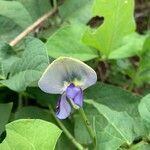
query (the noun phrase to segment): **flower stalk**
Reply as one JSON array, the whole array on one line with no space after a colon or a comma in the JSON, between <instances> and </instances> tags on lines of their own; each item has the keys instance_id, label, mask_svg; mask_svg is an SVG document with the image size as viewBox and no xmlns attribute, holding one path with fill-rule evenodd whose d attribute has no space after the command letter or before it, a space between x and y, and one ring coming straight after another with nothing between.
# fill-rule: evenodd
<instances>
[{"instance_id":1,"label":"flower stalk","mask_svg":"<svg viewBox=\"0 0 150 150\"><path fill-rule=\"evenodd\" d=\"M53 116L55 120L61 128L70 141L71 141L78 150L85 150L83 146L79 143L78 143L74 137L72 135L63 124L56 116L54 111L51 105L49 105L49 110L50 108L51 113Z\"/></svg>"},{"instance_id":2,"label":"flower stalk","mask_svg":"<svg viewBox=\"0 0 150 150\"><path fill-rule=\"evenodd\" d=\"M80 115L84 123L86 128L89 133L90 136L93 141L93 144L95 148L96 146L96 136L95 132L92 127L89 120L88 119L83 109L84 108L79 108L81 109L78 109Z\"/></svg>"}]
</instances>

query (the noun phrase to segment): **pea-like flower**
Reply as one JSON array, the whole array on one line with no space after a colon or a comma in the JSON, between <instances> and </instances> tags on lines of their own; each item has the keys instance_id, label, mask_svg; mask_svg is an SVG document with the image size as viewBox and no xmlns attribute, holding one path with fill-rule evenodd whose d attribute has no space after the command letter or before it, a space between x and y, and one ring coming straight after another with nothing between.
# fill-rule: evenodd
<instances>
[{"instance_id":1,"label":"pea-like flower","mask_svg":"<svg viewBox=\"0 0 150 150\"><path fill-rule=\"evenodd\" d=\"M57 103L56 110L56 114L59 119L64 119L68 117L70 115L71 111L71 105L78 109L79 108L83 106L83 90L92 85L97 81L97 76L95 71L90 67L84 63L76 59L68 57L60 57L51 63L43 74L38 83L40 89L47 93L56 94L61 94L61 96Z\"/></svg>"}]
</instances>

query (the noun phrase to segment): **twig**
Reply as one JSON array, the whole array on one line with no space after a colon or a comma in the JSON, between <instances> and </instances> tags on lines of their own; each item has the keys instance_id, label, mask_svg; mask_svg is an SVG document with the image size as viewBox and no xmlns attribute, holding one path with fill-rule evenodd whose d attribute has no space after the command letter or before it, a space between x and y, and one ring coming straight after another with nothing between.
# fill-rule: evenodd
<instances>
[{"instance_id":1,"label":"twig","mask_svg":"<svg viewBox=\"0 0 150 150\"><path fill-rule=\"evenodd\" d=\"M55 13L56 13L57 9L57 7L54 7L52 10L45 14L31 25L28 27L14 39L8 44L12 46L12 47L16 45L18 43L25 37L30 33L40 26L44 21L45 21L51 16Z\"/></svg>"}]
</instances>

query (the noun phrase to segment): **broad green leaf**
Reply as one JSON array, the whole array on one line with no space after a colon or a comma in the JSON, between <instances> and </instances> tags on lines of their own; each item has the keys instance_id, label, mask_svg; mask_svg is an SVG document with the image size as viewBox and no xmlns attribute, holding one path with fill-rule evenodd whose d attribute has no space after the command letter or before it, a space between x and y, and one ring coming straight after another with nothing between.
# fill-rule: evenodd
<instances>
[{"instance_id":1,"label":"broad green leaf","mask_svg":"<svg viewBox=\"0 0 150 150\"><path fill-rule=\"evenodd\" d=\"M7 123L9 119L11 111L13 104L12 103L2 104L1 102L0 107L0 135L1 135L5 128L5 126Z\"/></svg>"},{"instance_id":2,"label":"broad green leaf","mask_svg":"<svg viewBox=\"0 0 150 150\"><path fill-rule=\"evenodd\" d=\"M120 47L110 53L109 58L110 59L116 59L129 57L137 55L137 56L140 55L141 51L142 53L142 48L145 40L146 38L146 36L140 35L136 33L135 33L128 35L124 37L120 45L121 45Z\"/></svg>"},{"instance_id":3,"label":"broad green leaf","mask_svg":"<svg viewBox=\"0 0 150 150\"><path fill-rule=\"evenodd\" d=\"M111 52L117 49L121 46L122 41L125 36L135 31L135 23L133 15L134 9L134 1L132 0L113 0L109 1L105 0L95 0L95 2L93 8L93 16L100 16L104 17L104 22L101 26L96 29L94 29L88 28L84 34L83 36L83 40L86 44L95 48L99 50L104 58L108 57Z\"/></svg>"},{"instance_id":4,"label":"broad green leaf","mask_svg":"<svg viewBox=\"0 0 150 150\"><path fill-rule=\"evenodd\" d=\"M46 45L48 49L49 56L53 57L54 58L61 57L59 56L73 57L81 60L84 61L92 59L98 57L98 55L96 51L90 48L82 43L81 38L85 28L81 25L73 24L75 25L66 25L61 28L55 33L51 36L49 38L46 44Z\"/></svg>"},{"instance_id":5,"label":"broad green leaf","mask_svg":"<svg viewBox=\"0 0 150 150\"><path fill-rule=\"evenodd\" d=\"M50 121L51 115L49 110L44 109L33 106L25 106L27 107L23 107L16 112L15 115L15 120L20 119L41 119L46 121Z\"/></svg>"},{"instance_id":6,"label":"broad green leaf","mask_svg":"<svg viewBox=\"0 0 150 150\"><path fill-rule=\"evenodd\" d=\"M13 64L11 67L10 76L8 80L5 80L1 81L1 83L13 90L16 91L23 91L25 90L27 86L36 86L39 79L43 72L47 66L49 61L48 59L47 52L45 45L39 40L35 38L30 38L32 37L28 38L27 38L25 42L25 50L21 58L15 62Z\"/></svg>"},{"instance_id":7,"label":"broad green leaf","mask_svg":"<svg viewBox=\"0 0 150 150\"><path fill-rule=\"evenodd\" d=\"M14 1L7 1L1 0L0 3L0 15L10 19L18 25L23 29L30 25L32 22L32 20L29 13L28 12L23 6L21 3Z\"/></svg>"},{"instance_id":8,"label":"broad green leaf","mask_svg":"<svg viewBox=\"0 0 150 150\"><path fill-rule=\"evenodd\" d=\"M132 120L134 131L135 136L138 137L142 135L146 135L146 130L140 117L138 111L138 105L141 98L140 96L137 96L121 88L99 82L93 86L89 88L85 91L85 99L94 99L95 102L107 106L111 111L115 111L116 113L120 113L126 116L130 120ZM96 132L98 145L97 146L97 150L101 149L106 150L115 150L119 147L125 143L124 138L123 141L121 136L117 133L115 129L112 128L106 118L101 114L92 106L90 105L86 105L86 103L84 103L84 109L92 125ZM80 122L80 117L76 117L78 118L75 118L75 135L78 141L79 141L84 144L90 143L91 141L89 138L88 134L83 127L81 120ZM111 129L111 135L109 129ZM120 121L119 118L118 121ZM128 133L129 135L129 130Z\"/></svg>"},{"instance_id":9,"label":"broad green leaf","mask_svg":"<svg viewBox=\"0 0 150 150\"><path fill-rule=\"evenodd\" d=\"M10 47L7 43L1 42L0 43L0 79L6 79L7 76L11 68L11 66L18 58L16 55L15 51L13 50L11 46Z\"/></svg>"},{"instance_id":10,"label":"broad green leaf","mask_svg":"<svg viewBox=\"0 0 150 150\"><path fill-rule=\"evenodd\" d=\"M137 96L126 90L123 90L122 88L107 84L101 83L102 82L97 82L95 85L89 88L85 91L85 98L88 99L93 99L97 102L105 105L112 109L116 110L117 111L124 111L128 112L128 114L135 117L139 116L138 109L137 109L139 102L141 98L140 96Z\"/></svg>"},{"instance_id":11,"label":"broad green leaf","mask_svg":"<svg viewBox=\"0 0 150 150\"><path fill-rule=\"evenodd\" d=\"M118 138L112 135L110 135L110 133L106 130L105 132L105 130L102 132L98 132L98 136L97 137L98 141L99 141L97 146L97 150L101 149L106 150L117 150L123 143L123 141L122 141Z\"/></svg>"},{"instance_id":12,"label":"broad green leaf","mask_svg":"<svg viewBox=\"0 0 150 150\"><path fill-rule=\"evenodd\" d=\"M150 123L150 94L147 95L142 98L138 108L140 114L143 119Z\"/></svg>"},{"instance_id":13,"label":"broad green leaf","mask_svg":"<svg viewBox=\"0 0 150 150\"><path fill-rule=\"evenodd\" d=\"M0 40L9 42L11 40L19 34L22 30L22 28L10 19L3 16L0 16Z\"/></svg>"},{"instance_id":14,"label":"broad green leaf","mask_svg":"<svg viewBox=\"0 0 150 150\"><path fill-rule=\"evenodd\" d=\"M61 131L58 127L53 124L52 123L37 119L21 119L10 123L6 125L6 130L7 134L5 139L4 140L0 145L0 149L3 150L11 150L9 149L19 150L23 149L24 150L54 150L56 143L61 133Z\"/></svg>"},{"instance_id":15,"label":"broad green leaf","mask_svg":"<svg viewBox=\"0 0 150 150\"><path fill-rule=\"evenodd\" d=\"M15 0L21 3L28 11L34 22L36 20L43 15L49 11L50 11L51 7L50 2L49 0Z\"/></svg>"},{"instance_id":16,"label":"broad green leaf","mask_svg":"<svg viewBox=\"0 0 150 150\"><path fill-rule=\"evenodd\" d=\"M58 139L57 144L55 150L62 150L62 148L65 148L65 150L69 150L73 149L74 150L75 149L73 145L70 141L66 136L67 135L62 134L60 138Z\"/></svg>"},{"instance_id":17,"label":"broad green leaf","mask_svg":"<svg viewBox=\"0 0 150 150\"><path fill-rule=\"evenodd\" d=\"M90 19L92 15L91 9L93 1L91 0L65 0L63 4L59 7L60 16L66 21L72 23L82 23L86 24Z\"/></svg>"},{"instance_id":18,"label":"broad green leaf","mask_svg":"<svg viewBox=\"0 0 150 150\"><path fill-rule=\"evenodd\" d=\"M49 110L43 109L33 106L27 106L25 107L24 107L18 110L15 114L15 119L41 119L47 121L49 121L56 124L56 122L54 118L51 114ZM63 146L64 148L65 146L65 150L70 150L70 149L72 146L72 144L68 138L67 138L63 133L59 139L58 138L57 144L55 149L57 150L61 150ZM66 126L68 129L68 126L67 127L66 124L67 126L69 124L72 128L72 124L71 126L70 122L65 122L65 125ZM50 97L48 100L51 102L51 101ZM38 94L40 97L41 92L40 94ZM43 99L44 101L44 96ZM56 99L55 100L56 102Z\"/></svg>"},{"instance_id":19,"label":"broad green leaf","mask_svg":"<svg viewBox=\"0 0 150 150\"><path fill-rule=\"evenodd\" d=\"M89 104L91 104L97 109L100 114L104 116L104 117L108 122L109 124L105 129L110 135L115 136L117 137L115 138L119 138L122 142L123 141L128 144L131 144L133 140L135 137L134 131L133 120L126 112L119 112L112 110L106 106L93 101L94 100L87 100L86 102ZM127 124L129 125L126 125Z\"/></svg>"}]
</instances>

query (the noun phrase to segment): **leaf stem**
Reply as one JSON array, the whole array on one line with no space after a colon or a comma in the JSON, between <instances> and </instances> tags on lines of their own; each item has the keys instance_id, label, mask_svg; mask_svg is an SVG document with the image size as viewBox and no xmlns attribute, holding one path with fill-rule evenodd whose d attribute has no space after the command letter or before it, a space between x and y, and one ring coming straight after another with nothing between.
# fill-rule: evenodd
<instances>
[{"instance_id":1,"label":"leaf stem","mask_svg":"<svg viewBox=\"0 0 150 150\"><path fill-rule=\"evenodd\" d=\"M94 147L96 147L96 136L95 132L92 127L89 120L88 119L83 109L84 108L81 108L78 110L80 115L81 116L84 123L86 127L88 132L89 132L89 134L93 141Z\"/></svg>"},{"instance_id":2,"label":"leaf stem","mask_svg":"<svg viewBox=\"0 0 150 150\"><path fill-rule=\"evenodd\" d=\"M56 8L57 8L57 0L53 0L53 7Z\"/></svg>"},{"instance_id":3,"label":"leaf stem","mask_svg":"<svg viewBox=\"0 0 150 150\"><path fill-rule=\"evenodd\" d=\"M49 105L49 108L54 118L65 134L68 138L74 145L78 150L85 150L83 146L79 143L76 141L76 140L72 135L67 129L61 121L57 118L53 109L51 105Z\"/></svg>"},{"instance_id":4,"label":"leaf stem","mask_svg":"<svg viewBox=\"0 0 150 150\"><path fill-rule=\"evenodd\" d=\"M23 102L22 95L23 97L22 93L19 93L18 96L18 110L23 106Z\"/></svg>"}]
</instances>

